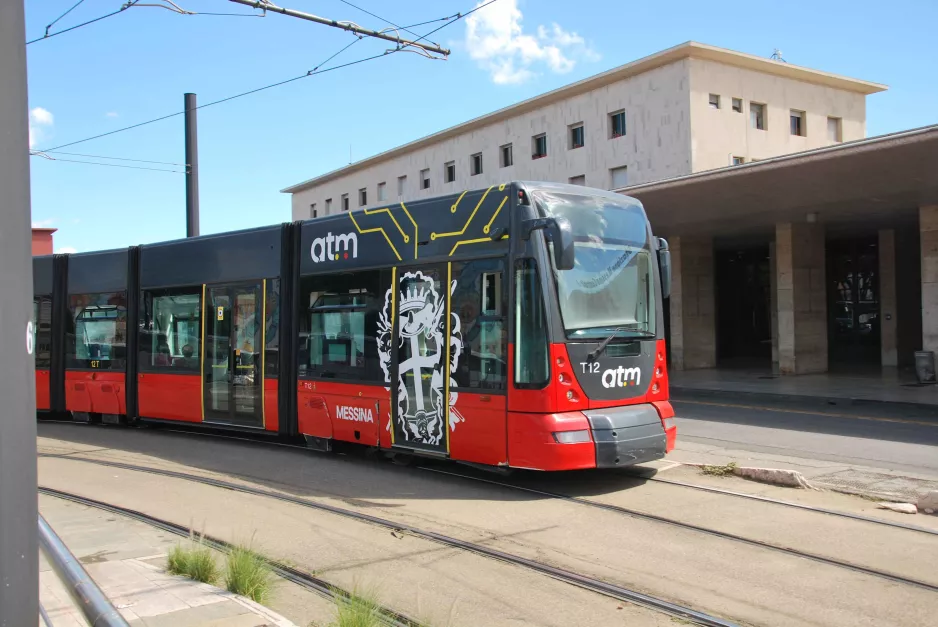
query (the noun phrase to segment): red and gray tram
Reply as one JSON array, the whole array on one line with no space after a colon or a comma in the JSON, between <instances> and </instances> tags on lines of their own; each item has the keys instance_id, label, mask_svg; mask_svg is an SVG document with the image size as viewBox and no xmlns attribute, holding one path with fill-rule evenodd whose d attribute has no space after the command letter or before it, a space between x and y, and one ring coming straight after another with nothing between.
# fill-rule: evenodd
<instances>
[{"instance_id":1,"label":"red and gray tram","mask_svg":"<svg viewBox=\"0 0 938 627\"><path fill-rule=\"evenodd\" d=\"M668 392L662 300L668 296L671 263L665 241L654 237L641 203L625 196L577 186L518 182L447 196L333 215L313 220L108 251L35 258L34 295L37 409L90 422L180 424L304 438L311 448L329 450L338 442L359 444L402 456L431 456L491 466L551 470L625 466L661 458L674 447L676 432Z\"/></svg>"}]
</instances>

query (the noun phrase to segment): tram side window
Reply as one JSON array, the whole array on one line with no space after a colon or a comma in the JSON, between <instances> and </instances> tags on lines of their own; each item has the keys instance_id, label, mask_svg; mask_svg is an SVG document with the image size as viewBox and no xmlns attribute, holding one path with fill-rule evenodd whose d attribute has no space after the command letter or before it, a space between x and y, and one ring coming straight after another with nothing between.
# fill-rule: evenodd
<instances>
[{"instance_id":1,"label":"tram side window","mask_svg":"<svg viewBox=\"0 0 938 627\"><path fill-rule=\"evenodd\" d=\"M280 315L280 279L267 280L265 311L265 335L266 339L265 356L265 376L277 376L279 372L279 361L280 339L279 329Z\"/></svg>"},{"instance_id":2,"label":"tram side window","mask_svg":"<svg viewBox=\"0 0 938 627\"><path fill-rule=\"evenodd\" d=\"M504 263L500 258L453 264L452 278L456 285L453 293L451 310L459 317L462 351L454 377L457 387L496 390L504 390L507 371L507 284L503 281Z\"/></svg>"},{"instance_id":3,"label":"tram side window","mask_svg":"<svg viewBox=\"0 0 938 627\"><path fill-rule=\"evenodd\" d=\"M52 316L52 302L50 296L34 297L33 316L33 350L35 358L35 368L40 369L47 369L51 367L51 338Z\"/></svg>"},{"instance_id":4,"label":"tram side window","mask_svg":"<svg viewBox=\"0 0 938 627\"><path fill-rule=\"evenodd\" d=\"M175 372L200 372L199 362L201 334L200 318L201 286L166 290L149 290L142 292L141 307L140 370L167 370Z\"/></svg>"},{"instance_id":5,"label":"tram side window","mask_svg":"<svg viewBox=\"0 0 938 627\"><path fill-rule=\"evenodd\" d=\"M521 259L516 264L516 285L515 326L516 330L514 364L514 381L520 387L543 387L548 382L550 374L548 352L548 328L541 287L535 261L531 259Z\"/></svg>"},{"instance_id":6,"label":"tram side window","mask_svg":"<svg viewBox=\"0 0 938 627\"><path fill-rule=\"evenodd\" d=\"M126 363L126 292L69 295L70 320L66 336L67 347L66 358L67 368L83 368L123 370Z\"/></svg>"},{"instance_id":7,"label":"tram side window","mask_svg":"<svg viewBox=\"0 0 938 627\"><path fill-rule=\"evenodd\" d=\"M377 382L384 381L378 354L376 335L380 307L384 304L384 295L389 285L390 272L383 278L381 270L337 275L301 278L299 305L307 310L300 315L301 325L298 376L319 378Z\"/></svg>"}]
</instances>

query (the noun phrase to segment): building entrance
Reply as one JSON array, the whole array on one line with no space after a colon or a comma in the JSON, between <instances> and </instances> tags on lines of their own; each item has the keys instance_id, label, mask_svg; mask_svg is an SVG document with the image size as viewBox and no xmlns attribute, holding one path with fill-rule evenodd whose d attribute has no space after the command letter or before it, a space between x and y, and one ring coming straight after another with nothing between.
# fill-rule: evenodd
<instances>
[{"instance_id":1,"label":"building entrance","mask_svg":"<svg viewBox=\"0 0 938 627\"><path fill-rule=\"evenodd\" d=\"M715 268L717 339L717 362L720 367L771 367L772 349L769 248L767 244L751 248L715 251Z\"/></svg>"},{"instance_id":2,"label":"building entrance","mask_svg":"<svg viewBox=\"0 0 938 627\"><path fill-rule=\"evenodd\" d=\"M826 258L828 289L828 334L829 362L833 365L871 365L880 363L879 259L877 237L865 237L830 241L826 242Z\"/></svg>"}]
</instances>

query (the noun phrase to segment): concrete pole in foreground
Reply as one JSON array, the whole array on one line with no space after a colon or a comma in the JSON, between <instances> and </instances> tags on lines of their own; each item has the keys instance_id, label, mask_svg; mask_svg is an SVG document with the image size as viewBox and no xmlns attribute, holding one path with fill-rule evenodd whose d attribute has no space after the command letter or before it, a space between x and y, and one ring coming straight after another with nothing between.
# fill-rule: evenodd
<instances>
[{"instance_id":1,"label":"concrete pole in foreground","mask_svg":"<svg viewBox=\"0 0 938 627\"><path fill-rule=\"evenodd\" d=\"M36 445L35 383L32 330L32 285L30 188L26 64L23 0L0 0L0 627L15 627L38 624L37 466Z\"/></svg>"}]
</instances>

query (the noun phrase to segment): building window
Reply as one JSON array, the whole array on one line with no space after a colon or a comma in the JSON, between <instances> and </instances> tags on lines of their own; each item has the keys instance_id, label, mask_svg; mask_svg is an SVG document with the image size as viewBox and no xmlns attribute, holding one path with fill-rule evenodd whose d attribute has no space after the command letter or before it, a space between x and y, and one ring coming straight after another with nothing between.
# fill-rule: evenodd
<instances>
[{"instance_id":1,"label":"building window","mask_svg":"<svg viewBox=\"0 0 938 627\"><path fill-rule=\"evenodd\" d=\"M420 171L421 189L430 189L430 169L425 169Z\"/></svg>"},{"instance_id":2,"label":"building window","mask_svg":"<svg viewBox=\"0 0 938 627\"><path fill-rule=\"evenodd\" d=\"M713 109L720 109L720 96L717 94L709 94L709 107Z\"/></svg>"},{"instance_id":3,"label":"building window","mask_svg":"<svg viewBox=\"0 0 938 627\"><path fill-rule=\"evenodd\" d=\"M743 107L742 99L738 98L732 98L732 110L738 113L742 113Z\"/></svg>"},{"instance_id":4,"label":"building window","mask_svg":"<svg viewBox=\"0 0 938 627\"><path fill-rule=\"evenodd\" d=\"M444 164L444 182L449 183L454 182L456 178L456 172L455 163L456 162L452 161Z\"/></svg>"},{"instance_id":5,"label":"building window","mask_svg":"<svg viewBox=\"0 0 938 627\"><path fill-rule=\"evenodd\" d=\"M316 203L311 203L310 206L310 218L314 218L318 217L316 205Z\"/></svg>"},{"instance_id":6,"label":"building window","mask_svg":"<svg viewBox=\"0 0 938 627\"><path fill-rule=\"evenodd\" d=\"M348 194L343 194L341 197L341 209L344 213L345 212L349 211L349 199Z\"/></svg>"},{"instance_id":7,"label":"building window","mask_svg":"<svg viewBox=\"0 0 938 627\"><path fill-rule=\"evenodd\" d=\"M804 111L792 110L790 112L790 129L791 135L800 136L806 136L806 117Z\"/></svg>"},{"instance_id":8,"label":"building window","mask_svg":"<svg viewBox=\"0 0 938 627\"><path fill-rule=\"evenodd\" d=\"M476 175L482 174L483 170L482 153L477 153L471 156L471 175L475 176Z\"/></svg>"},{"instance_id":9,"label":"building window","mask_svg":"<svg viewBox=\"0 0 938 627\"><path fill-rule=\"evenodd\" d=\"M367 188L363 188L359 190L359 207L363 207L367 205Z\"/></svg>"},{"instance_id":10,"label":"building window","mask_svg":"<svg viewBox=\"0 0 938 627\"><path fill-rule=\"evenodd\" d=\"M616 112L610 114L610 137L613 138L621 137L626 135L626 118L624 110Z\"/></svg>"},{"instance_id":11,"label":"building window","mask_svg":"<svg viewBox=\"0 0 938 627\"><path fill-rule=\"evenodd\" d=\"M578 123L578 124L570 126L570 149L575 149L584 146L585 140L584 127L582 123Z\"/></svg>"},{"instance_id":12,"label":"building window","mask_svg":"<svg viewBox=\"0 0 938 627\"><path fill-rule=\"evenodd\" d=\"M126 293L122 292L69 295L69 309L72 320L66 335L66 368L88 368L98 370L124 370L126 359Z\"/></svg>"},{"instance_id":13,"label":"building window","mask_svg":"<svg viewBox=\"0 0 938 627\"><path fill-rule=\"evenodd\" d=\"M512 144L507 144L500 147L500 167L508 167L513 165L513 159Z\"/></svg>"},{"instance_id":14,"label":"building window","mask_svg":"<svg viewBox=\"0 0 938 627\"><path fill-rule=\"evenodd\" d=\"M765 104L751 103L750 104L751 124L752 128L759 130L766 130Z\"/></svg>"},{"instance_id":15,"label":"building window","mask_svg":"<svg viewBox=\"0 0 938 627\"><path fill-rule=\"evenodd\" d=\"M386 200L386 182L380 182L377 187L377 201L382 202Z\"/></svg>"},{"instance_id":16,"label":"building window","mask_svg":"<svg viewBox=\"0 0 938 627\"><path fill-rule=\"evenodd\" d=\"M546 134L542 133L533 137L532 140L533 148L532 155L532 159L539 159L547 156L547 143Z\"/></svg>"},{"instance_id":17,"label":"building window","mask_svg":"<svg viewBox=\"0 0 938 627\"><path fill-rule=\"evenodd\" d=\"M827 132L828 140L832 142L842 142L842 119L835 117L827 117Z\"/></svg>"},{"instance_id":18,"label":"building window","mask_svg":"<svg viewBox=\"0 0 938 627\"><path fill-rule=\"evenodd\" d=\"M744 163L744 157L734 156L732 158L732 165L740 165Z\"/></svg>"},{"instance_id":19,"label":"building window","mask_svg":"<svg viewBox=\"0 0 938 627\"><path fill-rule=\"evenodd\" d=\"M139 364L142 370L155 369L169 369L199 372L200 339L201 287L193 287L143 291L140 306L141 329L139 350L140 354Z\"/></svg>"},{"instance_id":20,"label":"building window","mask_svg":"<svg viewBox=\"0 0 938 627\"><path fill-rule=\"evenodd\" d=\"M619 167L610 169L611 186L610 189L620 189L628 186L628 172L626 166Z\"/></svg>"},{"instance_id":21,"label":"building window","mask_svg":"<svg viewBox=\"0 0 938 627\"><path fill-rule=\"evenodd\" d=\"M406 187L406 181L407 177L406 175L398 177L397 182L397 192L398 198L403 198Z\"/></svg>"},{"instance_id":22,"label":"building window","mask_svg":"<svg viewBox=\"0 0 938 627\"><path fill-rule=\"evenodd\" d=\"M568 179L569 184L576 185L585 186L586 184L585 179L585 175L579 175L577 176L573 176Z\"/></svg>"},{"instance_id":23,"label":"building window","mask_svg":"<svg viewBox=\"0 0 938 627\"><path fill-rule=\"evenodd\" d=\"M332 199L330 198L325 200L325 215L329 215L332 213L331 209L332 205Z\"/></svg>"}]
</instances>

